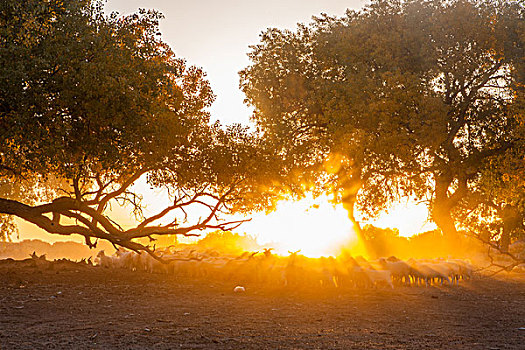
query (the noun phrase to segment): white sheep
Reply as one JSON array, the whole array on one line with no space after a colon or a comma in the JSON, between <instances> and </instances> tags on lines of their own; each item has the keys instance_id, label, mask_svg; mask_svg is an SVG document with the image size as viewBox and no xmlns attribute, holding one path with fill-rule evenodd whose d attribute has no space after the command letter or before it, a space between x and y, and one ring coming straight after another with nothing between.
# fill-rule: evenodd
<instances>
[{"instance_id":1,"label":"white sheep","mask_svg":"<svg viewBox=\"0 0 525 350\"><path fill-rule=\"evenodd\" d=\"M460 269L460 276L463 280L467 280L471 278L472 278L474 271L474 267L468 260L454 259L449 259L448 262L454 263L458 265Z\"/></svg>"},{"instance_id":2,"label":"white sheep","mask_svg":"<svg viewBox=\"0 0 525 350\"><path fill-rule=\"evenodd\" d=\"M434 263L426 262L414 262L411 266L413 267L415 276L418 281L424 281L426 286L429 286L436 278L442 285L445 280L450 284L450 280L448 276L450 269Z\"/></svg>"},{"instance_id":3,"label":"white sheep","mask_svg":"<svg viewBox=\"0 0 525 350\"><path fill-rule=\"evenodd\" d=\"M392 277L395 281L399 281L399 284L406 284L410 285L411 281L410 280L410 276L412 272L412 268L406 263L402 261L397 261L393 262L382 258L379 259L379 263L383 269L390 271L392 275Z\"/></svg>"},{"instance_id":4,"label":"white sheep","mask_svg":"<svg viewBox=\"0 0 525 350\"><path fill-rule=\"evenodd\" d=\"M126 251L119 249L118 249L115 254L116 254L116 267L128 269L133 271L137 269L140 263L140 260L139 255L134 252L130 251Z\"/></svg>"},{"instance_id":5,"label":"white sheep","mask_svg":"<svg viewBox=\"0 0 525 350\"><path fill-rule=\"evenodd\" d=\"M104 268L114 268L116 265L116 260L114 257L110 256L106 256L104 250L100 250L95 259L95 262L100 266Z\"/></svg>"},{"instance_id":6,"label":"white sheep","mask_svg":"<svg viewBox=\"0 0 525 350\"><path fill-rule=\"evenodd\" d=\"M392 275L390 271L386 270L375 270L367 268L362 269L369 281L372 287L376 287L380 284L385 284L391 287L392 288L394 288L392 281Z\"/></svg>"}]
</instances>

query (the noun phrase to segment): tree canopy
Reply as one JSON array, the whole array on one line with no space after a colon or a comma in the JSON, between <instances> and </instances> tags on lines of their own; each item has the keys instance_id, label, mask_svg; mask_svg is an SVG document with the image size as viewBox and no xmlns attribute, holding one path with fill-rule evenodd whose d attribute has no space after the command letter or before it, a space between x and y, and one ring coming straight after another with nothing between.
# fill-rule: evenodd
<instances>
[{"instance_id":1,"label":"tree canopy","mask_svg":"<svg viewBox=\"0 0 525 350\"><path fill-rule=\"evenodd\" d=\"M159 35L160 12L141 10L133 15L104 14L101 1L9 0L0 3L0 231L13 230L12 217L16 215L54 234L82 234L91 247L101 238L130 249L152 251L136 239L171 234L191 235L200 229L231 229L240 223L220 221L220 215L270 208L284 190L300 194L306 190L329 191L345 207L357 233L362 233L354 213L356 207L371 217L404 196L427 201L433 219L446 235L456 236L458 228L473 228L489 221L490 239L499 239L502 246L508 245L509 238L522 234L524 215L524 88L525 84L523 2L496 0L374 0L360 11L348 11L342 18L323 15L293 31L269 28L249 53L251 64L239 74L246 100L253 108L257 134L237 124L226 128L210 122L209 108L215 97L203 71L178 57ZM141 196L133 185L144 179L150 187L166 189L172 204L147 218ZM125 229L109 216L111 203L128 204L136 216L137 226ZM191 205L208 211L199 221L191 223L186 213Z\"/></svg>"},{"instance_id":2,"label":"tree canopy","mask_svg":"<svg viewBox=\"0 0 525 350\"><path fill-rule=\"evenodd\" d=\"M132 15L104 14L101 2L88 0L75 1L9 0L0 5L0 213L24 219L51 233L83 235L90 246L94 245L93 239L103 239L131 249L151 251L149 247L137 242L137 238L163 234L191 235L193 231L209 228L224 229L235 227L239 222L222 222L219 217L221 213L244 212L268 207L272 201L271 189L279 175L276 156L245 128L236 125L226 128L210 123L208 108L215 98L203 71L175 56L171 48L160 39L159 20L163 17L158 12L142 10ZM150 187L166 189L173 204L152 217L144 217L141 196L133 186L140 178L146 179ZM107 215L111 202L130 205L139 221L135 227L124 229ZM196 223L187 223L186 209L191 206L201 206L208 213Z\"/></svg>"},{"instance_id":3,"label":"tree canopy","mask_svg":"<svg viewBox=\"0 0 525 350\"><path fill-rule=\"evenodd\" d=\"M455 236L459 209L465 211L469 197L480 188L480 179L484 169L522 147L518 130L523 124L522 114L514 108L523 97L524 30L523 21L524 6L517 1L435 0L410 1L374 0L361 11L349 11L342 17L320 16L308 25L300 25L295 31L270 29L262 33L260 43L252 47L249 57L252 63L241 72L241 87L246 95L246 101L256 109L252 117L263 133L277 144L298 169L308 170L299 181L313 182L306 177L321 178L325 189L327 184L345 206L353 219L354 204L371 216L400 197L408 196L427 201L433 219L445 234ZM523 158L517 155L516 162L523 165Z\"/></svg>"}]
</instances>

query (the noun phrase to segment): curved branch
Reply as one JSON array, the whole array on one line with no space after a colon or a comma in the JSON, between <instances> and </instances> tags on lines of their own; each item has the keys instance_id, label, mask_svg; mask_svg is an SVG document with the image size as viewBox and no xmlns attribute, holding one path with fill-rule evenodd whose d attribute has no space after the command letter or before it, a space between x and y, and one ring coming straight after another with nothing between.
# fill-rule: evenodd
<instances>
[{"instance_id":1,"label":"curved branch","mask_svg":"<svg viewBox=\"0 0 525 350\"><path fill-rule=\"evenodd\" d=\"M119 189L118 189L103 196L100 200L96 201L91 201L85 202L90 205L93 204L97 204L97 211L103 211L109 201L114 198L124 193L127 189L130 186L136 181L143 175L150 170L144 169L135 173L125 181L122 184Z\"/></svg>"}]
</instances>

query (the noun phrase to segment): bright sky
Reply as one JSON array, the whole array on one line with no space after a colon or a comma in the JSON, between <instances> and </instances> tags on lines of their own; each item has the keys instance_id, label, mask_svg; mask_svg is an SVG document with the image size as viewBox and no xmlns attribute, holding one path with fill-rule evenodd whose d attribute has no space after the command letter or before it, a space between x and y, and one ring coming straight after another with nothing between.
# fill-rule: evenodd
<instances>
[{"instance_id":1,"label":"bright sky","mask_svg":"<svg viewBox=\"0 0 525 350\"><path fill-rule=\"evenodd\" d=\"M272 27L294 29L299 22L309 22L312 16L323 13L342 16L347 8L356 9L361 7L367 2L362 0L268 0L264 1L244 0L148 0L107 0L106 12L116 11L123 15L137 11L140 7L160 10L166 18L161 22L162 39L170 45L178 56L187 59L189 64L202 67L207 74L217 98L211 109L212 117L226 124L237 122L247 124L251 113L250 109L243 104L243 95L239 88L239 79L238 72L250 63L246 55L250 46L259 42L259 34L267 28ZM277 211L268 216L256 215L251 222L242 226L239 230L251 233L257 232L260 243L282 241L284 250L296 250L301 248L301 242L310 241L310 245L302 245L303 249L311 249L312 254L323 251L329 254L334 243L348 240L351 226L342 208L334 208L325 200L318 200L319 209L310 208L312 202L307 200L299 204L283 203ZM401 234L408 236L435 227L424 222L427 214L424 205L416 206L412 203L408 205L402 204L373 223L380 227L398 227ZM61 238L36 231L32 225L23 223L20 227L22 233L20 238L38 238L56 240ZM162 198L152 201L158 204L162 203Z\"/></svg>"},{"instance_id":2,"label":"bright sky","mask_svg":"<svg viewBox=\"0 0 525 350\"><path fill-rule=\"evenodd\" d=\"M212 108L212 117L226 124L237 122L247 123L251 112L243 103L244 96L239 89L239 79L238 72L249 64L247 56L249 45L258 44L259 34L267 28L272 27L294 29L298 22L309 22L312 16L324 13L335 15L343 15L347 8L358 9L366 2L361 0L268 0L262 1L250 0L107 0L106 12L117 11L121 14L128 14L136 11L140 8L150 8L160 10L165 17L161 24L162 39L169 44L178 56L185 58L190 64L202 67L207 74L217 98Z\"/></svg>"}]
</instances>

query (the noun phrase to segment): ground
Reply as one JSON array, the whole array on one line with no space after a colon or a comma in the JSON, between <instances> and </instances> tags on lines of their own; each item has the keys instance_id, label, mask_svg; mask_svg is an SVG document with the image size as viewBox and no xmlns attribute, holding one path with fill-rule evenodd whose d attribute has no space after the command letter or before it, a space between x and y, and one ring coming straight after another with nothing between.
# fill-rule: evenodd
<instances>
[{"instance_id":1,"label":"ground","mask_svg":"<svg viewBox=\"0 0 525 350\"><path fill-rule=\"evenodd\" d=\"M404 287L395 289L361 290L312 289L300 290L247 285L245 293L234 293L235 282L217 282L209 280L177 279L172 276L89 267L52 270L2 264L0 268L0 349L267 349L525 349L525 315L525 278L478 278L455 286L433 287Z\"/></svg>"}]
</instances>

